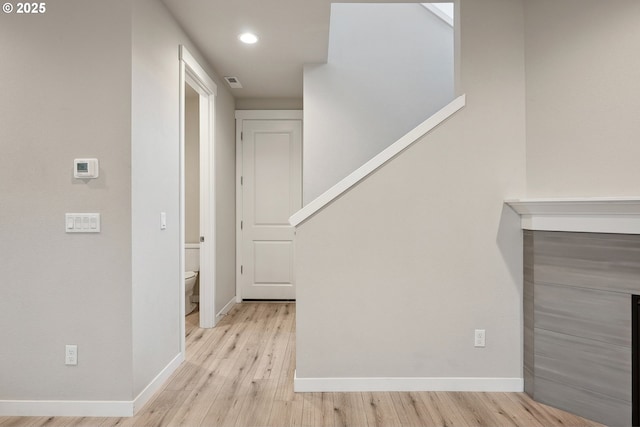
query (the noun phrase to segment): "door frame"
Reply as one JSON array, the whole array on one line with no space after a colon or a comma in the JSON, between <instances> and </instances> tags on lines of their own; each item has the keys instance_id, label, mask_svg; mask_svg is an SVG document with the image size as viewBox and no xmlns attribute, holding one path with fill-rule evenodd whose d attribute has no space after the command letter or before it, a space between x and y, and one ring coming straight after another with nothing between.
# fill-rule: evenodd
<instances>
[{"instance_id":1,"label":"door frame","mask_svg":"<svg viewBox=\"0 0 640 427\"><path fill-rule=\"evenodd\" d=\"M200 96L199 104L200 150L200 236L204 237L204 242L200 242L200 328L212 328L216 325L215 306L216 273L215 220L215 193L214 148L215 98L217 94L217 86L185 46L179 45L180 69L179 73L180 111L180 234L180 304L181 352L185 351L184 275L185 265L185 84L189 84Z\"/></svg>"},{"instance_id":2,"label":"door frame","mask_svg":"<svg viewBox=\"0 0 640 427\"><path fill-rule=\"evenodd\" d=\"M304 131L303 110L235 110L236 126L236 303L242 303L242 277L243 251L241 222L243 219L242 187L243 165L243 143L242 139L243 123L244 120L301 120L303 131L303 142L304 140ZM304 142L302 149L304 153Z\"/></svg>"}]
</instances>

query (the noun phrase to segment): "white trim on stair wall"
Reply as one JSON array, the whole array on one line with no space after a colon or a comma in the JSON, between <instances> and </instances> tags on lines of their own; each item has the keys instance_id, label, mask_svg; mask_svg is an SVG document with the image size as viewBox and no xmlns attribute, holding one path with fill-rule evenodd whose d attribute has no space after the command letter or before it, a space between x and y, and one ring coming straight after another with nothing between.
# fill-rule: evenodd
<instances>
[{"instance_id":1,"label":"white trim on stair wall","mask_svg":"<svg viewBox=\"0 0 640 427\"><path fill-rule=\"evenodd\" d=\"M466 96L463 94L455 99L450 103L413 129L359 168L305 206L300 210L290 217L289 221L292 226L298 226L358 183L428 133L461 109L466 105Z\"/></svg>"},{"instance_id":2,"label":"white trim on stair wall","mask_svg":"<svg viewBox=\"0 0 640 427\"><path fill-rule=\"evenodd\" d=\"M450 26L454 28L454 18L446 13L442 10L430 3L421 3L421 5Z\"/></svg>"}]
</instances>

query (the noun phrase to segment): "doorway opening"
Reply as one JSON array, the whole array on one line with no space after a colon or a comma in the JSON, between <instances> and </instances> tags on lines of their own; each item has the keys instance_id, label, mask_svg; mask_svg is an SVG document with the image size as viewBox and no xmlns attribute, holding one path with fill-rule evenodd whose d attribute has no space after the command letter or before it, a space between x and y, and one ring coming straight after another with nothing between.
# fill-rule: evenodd
<instances>
[{"instance_id":1,"label":"doorway opening","mask_svg":"<svg viewBox=\"0 0 640 427\"><path fill-rule=\"evenodd\" d=\"M200 133L199 100L200 96L192 86L187 83L185 85L185 145L184 149L185 203L185 240L184 244L185 258L185 316L198 308L199 297L200 247L200 180Z\"/></svg>"},{"instance_id":2,"label":"doorway opening","mask_svg":"<svg viewBox=\"0 0 640 427\"><path fill-rule=\"evenodd\" d=\"M186 289L186 272L198 270L197 302L199 306L200 328L213 328L216 322L215 309L215 193L214 170L214 128L216 85L184 46L179 47L180 64L180 240L181 290L180 296L181 306L180 326L181 330L181 352L185 352L185 314L189 309L191 301L187 300ZM193 257L192 248L200 254ZM188 258L185 250L190 250Z\"/></svg>"},{"instance_id":3,"label":"doorway opening","mask_svg":"<svg viewBox=\"0 0 640 427\"><path fill-rule=\"evenodd\" d=\"M639 323L640 319L640 295L632 295L632 368L632 424L635 426L640 424L640 343L640 327Z\"/></svg>"}]
</instances>

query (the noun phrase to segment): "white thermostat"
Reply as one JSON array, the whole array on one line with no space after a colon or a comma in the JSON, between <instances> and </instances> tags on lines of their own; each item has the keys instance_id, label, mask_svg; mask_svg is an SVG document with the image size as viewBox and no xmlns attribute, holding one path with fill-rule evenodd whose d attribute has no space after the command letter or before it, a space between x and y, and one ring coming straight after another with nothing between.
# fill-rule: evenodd
<instances>
[{"instance_id":1,"label":"white thermostat","mask_svg":"<svg viewBox=\"0 0 640 427\"><path fill-rule=\"evenodd\" d=\"M98 159L94 158L87 158L83 159L74 159L74 178L89 179L98 178L99 174L99 164Z\"/></svg>"}]
</instances>

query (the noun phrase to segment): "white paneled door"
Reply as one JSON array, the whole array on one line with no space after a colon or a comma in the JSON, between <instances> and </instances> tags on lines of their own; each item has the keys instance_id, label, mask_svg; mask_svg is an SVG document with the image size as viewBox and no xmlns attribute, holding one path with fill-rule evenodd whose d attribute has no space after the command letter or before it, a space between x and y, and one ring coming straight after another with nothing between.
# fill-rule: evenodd
<instances>
[{"instance_id":1,"label":"white paneled door","mask_svg":"<svg viewBox=\"0 0 640 427\"><path fill-rule=\"evenodd\" d=\"M302 120L243 120L242 129L242 266L241 292L242 299L289 300L295 299L294 258L295 254L294 229L289 223L288 218L302 207Z\"/></svg>"}]
</instances>

